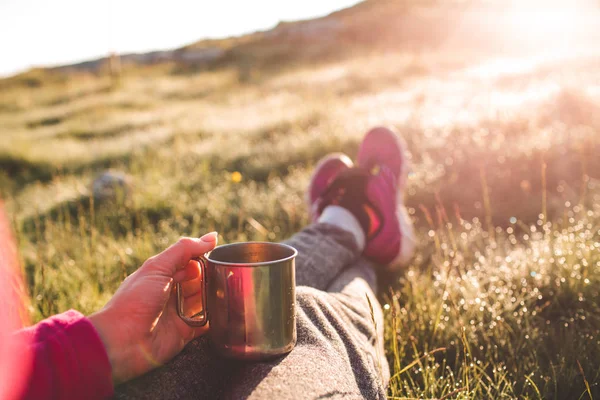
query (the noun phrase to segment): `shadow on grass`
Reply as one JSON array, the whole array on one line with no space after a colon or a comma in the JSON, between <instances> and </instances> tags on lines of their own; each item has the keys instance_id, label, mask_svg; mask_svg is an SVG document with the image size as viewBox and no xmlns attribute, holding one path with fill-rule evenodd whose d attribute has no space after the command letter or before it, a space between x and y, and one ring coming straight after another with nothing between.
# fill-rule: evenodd
<instances>
[{"instance_id":1,"label":"shadow on grass","mask_svg":"<svg viewBox=\"0 0 600 400\"><path fill-rule=\"evenodd\" d=\"M36 181L45 182L50 180L56 172L56 167L51 164L43 162L34 162L19 156L8 154L0 154L0 171L5 173L6 177L2 185L0 185L0 189L7 190L11 190L18 189L30 182Z\"/></svg>"},{"instance_id":2,"label":"shadow on grass","mask_svg":"<svg viewBox=\"0 0 600 400\"><path fill-rule=\"evenodd\" d=\"M60 124L63 120L64 119L63 117L55 116L51 116L49 117L45 117L40 119L29 121L26 126L30 129L34 129L39 127L52 126Z\"/></svg>"},{"instance_id":3,"label":"shadow on grass","mask_svg":"<svg viewBox=\"0 0 600 400\"><path fill-rule=\"evenodd\" d=\"M108 129L99 131L87 130L70 130L56 135L55 138L60 139L72 139L84 141L87 141L95 139L108 139L117 137L135 131L143 130L153 125L152 123L140 124L136 125L136 124L125 123Z\"/></svg>"},{"instance_id":4,"label":"shadow on grass","mask_svg":"<svg viewBox=\"0 0 600 400\"><path fill-rule=\"evenodd\" d=\"M574 149L557 147L544 151L535 151L530 154L518 155L510 158L498 157L488 151L470 154L461 160L455 160L451 166L445 166L445 174L429 187L420 187L407 200L407 206L418 209L427 208L438 223L447 217L452 221L459 217L469 220L476 217L484 221L488 216L493 226L507 227L512 216L526 223L535 223L543 209L543 197L546 196L547 217L551 219L561 215L566 200L574 204L583 201L587 185L594 184L592 180L600 178L600 158L592 156L600 151L600 145L588 149L590 156L586 156ZM485 204L489 200L489 210Z\"/></svg>"},{"instance_id":5,"label":"shadow on grass","mask_svg":"<svg viewBox=\"0 0 600 400\"><path fill-rule=\"evenodd\" d=\"M81 175L89 171L95 171L107 169L119 166L128 165L134 156L130 153L123 154L100 158L86 163L73 163L62 166L53 164L46 162L31 161L23 157L9 154L0 154L0 192L9 193L18 193L27 185L35 182L46 183L57 177L65 175Z\"/></svg>"},{"instance_id":6,"label":"shadow on grass","mask_svg":"<svg viewBox=\"0 0 600 400\"><path fill-rule=\"evenodd\" d=\"M43 105L52 106L61 105L83 99L87 97L102 94L110 93L112 90L111 84L104 84L96 87L84 90L79 91L75 93L66 93L59 96L54 97L50 100Z\"/></svg>"},{"instance_id":7,"label":"shadow on grass","mask_svg":"<svg viewBox=\"0 0 600 400\"><path fill-rule=\"evenodd\" d=\"M333 152L343 152L353 158L357 151L358 141L352 140L332 140L326 143L310 144L302 148L296 149L286 154L273 154L272 152L261 154L254 154L242 156L231 160L224 161L218 156L211 158L211 167L213 170L218 169L223 169L229 171L241 171L245 179L249 179L261 183L265 183L268 179L276 176L283 177L287 176L292 168L300 166L313 165L326 155Z\"/></svg>"},{"instance_id":8,"label":"shadow on grass","mask_svg":"<svg viewBox=\"0 0 600 400\"><path fill-rule=\"evenodd\" d=\"M94 228L101 233L114 237L121 237L140 229L146 230L151 229L158 230L158 226L162 221L173 217L173 207L167 204L159 203L146 206L136 207L126 202L102 201L94 200L88 196L81 196L79 198L61 203L53 207L44 213L27 218L22 223L22 232L33 238L40 239L44 231L52 224L65 228L80 229L82 225L86 228L93 224Z\"/></svg>"}]
</instances>

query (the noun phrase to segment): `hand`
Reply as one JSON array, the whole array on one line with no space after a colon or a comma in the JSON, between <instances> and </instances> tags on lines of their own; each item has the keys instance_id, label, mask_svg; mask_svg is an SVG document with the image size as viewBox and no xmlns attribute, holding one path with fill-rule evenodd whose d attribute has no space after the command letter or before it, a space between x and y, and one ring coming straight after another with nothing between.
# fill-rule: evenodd
<instances>
[{"instance_id":1,"label":"hand","mask_svg":"<svg viewBox=\"0 0 600 400\"><path fill-rule=\"evenodd\" d=\"M113 382L120 383L143 374L154 368L163 364L180 352L188 342L204 333L208 327L192 328L179 318L176 308L176 298L175 283L182 283L185 304L197 304L200 296L200 269L197 261L190 260L214 249L217 242L217 236L214 232L205 235L199 239L183 238L163 252L149 259L136 271L126 278L112 298L103 309L89 317L104 343L112 368Z\"/></svg>"}]
</instances>

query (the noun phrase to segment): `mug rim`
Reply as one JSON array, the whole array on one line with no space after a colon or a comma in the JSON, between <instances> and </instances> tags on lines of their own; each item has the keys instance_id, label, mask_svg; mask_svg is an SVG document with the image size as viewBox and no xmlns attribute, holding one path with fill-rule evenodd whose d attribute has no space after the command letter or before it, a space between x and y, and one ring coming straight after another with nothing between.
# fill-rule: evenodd
<instances>
[{"instance_id":1,"label":"mug rim","mask_svg":"<svg viewBox=\"0 0 600 400\"><path fill-rule=\"evenodd\" d=\"M286 244L282 243L259 241L247 241L243 242L238 242L219 245L209 252L204 255L205 259L210 262L214 264L226 266L247 267L265 266L279 263L291 260L295 258L298 254L298 250L291 246ZM284 247L292 250L292 255L287 257L275 260L262 262L242 263L238 263L221 261L215 260L210 258L211 253L217 249L222 248L228 247L232 247L245 244L254 244L271 245Z\"/></svg>"}]
</instances>

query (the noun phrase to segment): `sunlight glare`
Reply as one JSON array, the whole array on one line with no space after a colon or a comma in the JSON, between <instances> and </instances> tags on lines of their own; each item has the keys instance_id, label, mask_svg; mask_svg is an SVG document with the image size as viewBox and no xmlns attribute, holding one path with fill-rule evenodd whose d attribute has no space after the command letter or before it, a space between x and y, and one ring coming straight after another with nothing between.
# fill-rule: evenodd
<instances>
[{"instance_id":1,"label":"sunlight glare","mask_svg":"<svg viewBox=\"0 0 600 400\"><path fill-rule=\"evenodd\" d=\"M533 0L525 2L521 1L508 4L507 9L506 29L513 34L518 41L525 44L530 43L540 43L545 48L556 48L558 44L565 45L570 45L578 39L585 39L584 34L596 31L598 11L598 7L589 2L579 1L541 1Z\"/></svg>"}]
</instances>

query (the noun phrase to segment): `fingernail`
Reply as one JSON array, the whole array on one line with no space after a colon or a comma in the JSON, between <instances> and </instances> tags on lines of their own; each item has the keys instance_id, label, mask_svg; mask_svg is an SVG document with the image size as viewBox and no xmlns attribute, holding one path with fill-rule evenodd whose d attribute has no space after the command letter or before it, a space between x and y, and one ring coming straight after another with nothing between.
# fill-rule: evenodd
<instances>
[{"instance_id":1,"label":"fingernail","mask_svg":"<svg viewBox=\"0 0 600 400\"><path fill-rule=\"evenodd\" d=\"M211 232L204 235L200 238L201 241L206 242L213 242L217 240L217 236L218 236L217 232Z\"/></svg>"}]
</instances>

